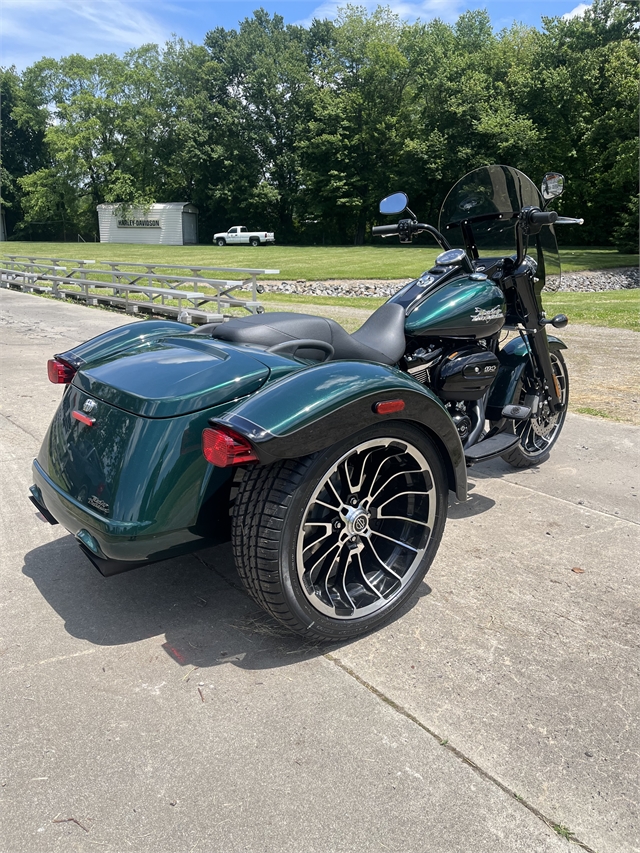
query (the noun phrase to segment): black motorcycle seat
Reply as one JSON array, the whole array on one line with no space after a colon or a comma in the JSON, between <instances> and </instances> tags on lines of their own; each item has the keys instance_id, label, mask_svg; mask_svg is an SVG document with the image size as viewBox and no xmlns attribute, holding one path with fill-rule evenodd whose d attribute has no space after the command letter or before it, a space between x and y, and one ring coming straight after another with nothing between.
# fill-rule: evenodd
<instances>
[{"instance_id":1,"label":"black motorcycle seat","mask_svg":"<svg viewBox=\"0 0 640 853\"><path fill-rule=\"evenodd\" d=\"M355 333L350 334L334 320L313 315L285 312L267 313L232 319L216 326L212 331L212 337L234 343L253 344L269 347L281 343L303 339L323 341L334 348L332 359L356 359L391 365L397 363L405 350L404 322L406 313L400 304L385 303L377 309ZM318 349L316 357L322 357L327 355ZM300 350L301 357L307 354L306 350Z\"/></svg>"}]
</instances>

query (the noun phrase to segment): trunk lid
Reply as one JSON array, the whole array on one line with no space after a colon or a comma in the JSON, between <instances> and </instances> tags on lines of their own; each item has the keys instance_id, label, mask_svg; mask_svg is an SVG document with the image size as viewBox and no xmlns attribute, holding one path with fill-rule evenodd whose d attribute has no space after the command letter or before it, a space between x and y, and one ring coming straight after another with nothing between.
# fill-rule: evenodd
<instances>
[{"instance_id":1,"label":"trunk lid","mask_svg":"<svg viewBox=\"0 0 640 853\"><path fill-rule=\"evenodd\" d=\"M180 416L233 401L256 391L266 382L270 371L266 365L236 347L227 348L202 338L183 336L176 336L146 343L93 362L79 369L72 384L91 397L101 400L127 412L147 418L164 418Z\"/></svg>"}]
</instances>

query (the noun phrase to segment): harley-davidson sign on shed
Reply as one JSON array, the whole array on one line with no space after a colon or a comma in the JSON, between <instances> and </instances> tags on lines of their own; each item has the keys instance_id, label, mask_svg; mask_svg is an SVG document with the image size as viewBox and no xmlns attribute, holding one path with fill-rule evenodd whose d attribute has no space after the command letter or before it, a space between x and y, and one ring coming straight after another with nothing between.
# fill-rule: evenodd
<instances>
[{"instance_id":1,"label":"harley-davidson sign on shed","mask_svg":"<svg viewBox=\"0 0 640 853\"><path fill-rule=\"evenodd\" d=\"M160 227L160 219L117 219L117 228L146 227Z\"/></svg>"},{"instance_id":2,"label":"harley-davidson sign on shed","mask_svg":"<svg viewBox=\"0 0 640 853\"><path fill-rule=\"evenodd\" d=\"M175 245L194 244L198 243L197 207L184 201L151 205L147 208L126 208L123 213L123 206L118 204L102 204L97 206L101 242L108 242Z\"/></svg>"}]
</instances>

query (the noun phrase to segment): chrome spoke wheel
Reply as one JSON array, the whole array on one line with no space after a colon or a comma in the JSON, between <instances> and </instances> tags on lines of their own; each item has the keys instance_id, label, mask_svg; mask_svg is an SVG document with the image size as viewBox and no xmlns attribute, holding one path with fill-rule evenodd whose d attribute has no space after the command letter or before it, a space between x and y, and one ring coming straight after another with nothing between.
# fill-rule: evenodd
<instances>
[{"instance_id":1,"label":"chrome spoke wheel","mask_svg":"<svg viewBox=\"0 0 640 853\"><path fill-rule=\"evenodd\" d=\"M527 468L542 463L548 458L550 450L560 435L566 416L569 398L569 378L565 362L560 352L554 351L550 355L556 386L561 405L560 411L552 411L547 401L541 401L538 411L535 416L512 427L519 436L519 443L501 456L505 461L517 468ZM515 401L525 406L528 395L535 396L539 393L532 377L527 372L520 382L519 393Z\"/></svg>"},{"instance_id":2,"label":"chrome spoke wheel","mask_svg":"<svg viewBox=\"0 0 640 853\"><path fill-rule=\"evenodd\" d=\"M557 438L562 428L566 415L568 400L568 374L563 360L556 353L550 353L551 361L562 407L560 411L552 412L547 401L542 402L537 415L530 420L525 422L518 429L520 436L520 449L524 454L533 458L541 457L547 453Z\"/></svg>"},{"instance_id":3,"label":"chrome spoke wheel","mask_svg":"<svg viewBox=\"0 0 640 853\"><path fill-rule=\"evenodd\" d=\"M333 619L352 620L375 613L400 596L422 565L434 528L437 505L437 491L432 470L424 454L410 442L391 437L381 437L362 442L343 455L321 476L304 509L296 545L297 575L305 596L315 610Z\"/></svg>"}]
</instances>

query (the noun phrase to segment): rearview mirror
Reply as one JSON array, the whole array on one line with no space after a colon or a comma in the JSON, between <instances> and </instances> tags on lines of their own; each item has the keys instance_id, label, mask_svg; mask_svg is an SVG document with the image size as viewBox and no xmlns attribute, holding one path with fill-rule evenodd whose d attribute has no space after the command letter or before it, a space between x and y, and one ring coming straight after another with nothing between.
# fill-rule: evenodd
<instances>
[{"instance_id":1,"label":"rearview mirror","mask_svg":"<svg viewBox=\"0 0 640 853\"><path fill-rule=\"evenodd\" d=\"M564 192L564 183L565 179L562 174L553 172L554 173L547 173L542 180L541 193L544 200L549 201L554 198L558 197Z\"/></svg>"},{"instance_id":2,"label":"rearview mirror","mask_svg":"<svg viewBox=\"0 0 640 853\"><path fill-rule=\"evenodd\" d=\"M406 209L408 202L408 196L403 192L397 192L382 199L379 206L380 213L389 215L398 214Z\"/></svg>"}]
</instances>

